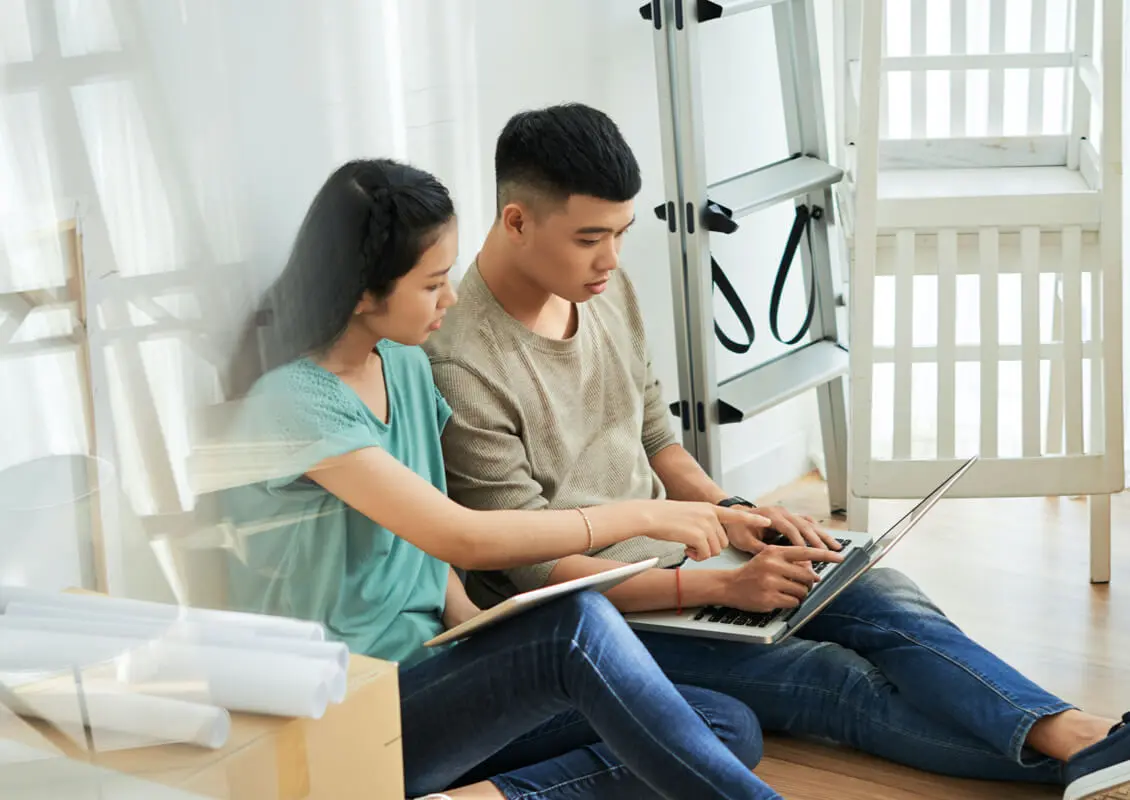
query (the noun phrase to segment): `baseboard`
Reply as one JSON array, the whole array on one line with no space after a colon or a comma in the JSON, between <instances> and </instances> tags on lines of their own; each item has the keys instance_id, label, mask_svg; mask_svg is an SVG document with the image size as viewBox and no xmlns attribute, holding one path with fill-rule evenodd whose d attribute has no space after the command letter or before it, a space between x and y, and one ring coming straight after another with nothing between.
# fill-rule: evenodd
<instances>
[{"instance_id":1,"label":"baseboard","mask_svg":"<svg viewBox=\"0 0 1130 800\"><path fill-rule=\"evenodd\" d=\"M725 471L722 486L728 491L751 499L764 495L791 483L809 473L815 467L809 449L807 431L800 430L782 442Z\"/></svg>"}]
</instances>

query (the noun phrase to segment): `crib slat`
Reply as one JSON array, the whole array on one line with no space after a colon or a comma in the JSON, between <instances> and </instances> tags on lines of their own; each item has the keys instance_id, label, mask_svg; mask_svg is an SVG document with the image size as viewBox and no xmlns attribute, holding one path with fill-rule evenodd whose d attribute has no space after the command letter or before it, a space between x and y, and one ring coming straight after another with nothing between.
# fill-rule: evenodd
<instances>
[{"instance_id":1,"label":"crib slat","mask_svg":"<svg viewBox=\"0 0 1130 800\"><path fill-rule=\"evenodd\" d=\"M1080 144L1086 137L1090 136L1092 99L1077 65L1071 72L1072 87L1071 134L1068 141L1067 165L1069 169L1078 169L1080 161ZM1078 53L1089 53L1093 45L1095 15L1094 0L1075 0L1075 33L1074 50Z\"/></svg>"},{"instance_id":2,"label":"crib slat","mask_svg":"<svg viewBox=\"0 0 1130 800\"><path fill-rule=\"evenodd\" d=\"M966 135L966 96L967 78L965 70L956 70L949 73L951 110L950 111L950 135L954 137L962 137ZM950 51L954 56L967 53L967 13L966 0L953 0L951 6L951 36Z\"/></svg>"},{"instance_id":3,"label":"crib slat","mask_svg":"<svg viewBox=\"0 0 1130 800\"><path fill-rule=\"evenodd\" d=\"M1105 427L1103 375L1105 364L1102 356L1090 359L1090 372L1091 386L1090 397L1091 453L1105 452ZM1104 315L1103 302L1104 276L1096 264L1091 273L1091 343L1103 343L1103 319ZM1110 269L1110 265L1104 265L1105 269Z\"/></svg>"},{"instance_id":4,"label":"crib slat","mask_svg":"<svg viewBox=\"0 0 1130 800\"><path fill-rule=\"evenodd\" d=\"M881 69L879 77L880 84L879 103L879 140L890 139L890 82L889 73ZM885 18L881 33L880 66L889 53L888 40L889 42L888 23Z\"/></svg>"},{"instance_id":5,"label":"crib slat","mask_svg":"<svg viewBox=\"0 0 1130 800\"><path fill-rule=\"evenodd\" d=\"M1040 401L1041 365L1040 359L1039 296L1040 261L1040 229L1026 226L1021 233L1021 255L1023 267L1021 293L1022 319L1021 339L1022 343L1022 420L1023 456L1029 458L1039 457L1041 453L1040 420L1041 405Z\"/></svg>"},{"instance_id":6,"label":"crib slat","mask_svg":"<svg viewBox=\"0 0 1130 800\"><path fill-rule=\"evenodd\" d=\"M1082 277L1081 270L1082 248L1082 229L1076 226L1065 228L1062 237L1063 306L1064 335L1063 341L1066 441L1066 453L1070 455L1084 453L1083 420L1082 319Z\"/></svg>"},{"instance_id":7,"label":"crib slat","mask_svg":"<svg viewBox=\"0 0 1130 800\"><path fill-rule=\"evenodd\" d=\"M981 457L986 458L997 458L999 446L998 424L999 378L998 344L999 340L998 277L999 247L999 231L995 227L980 230L979 239L981 278L980 292L981 304L980 334L981 342L981 379L980 383L981 401Z\"/></svg>"},{"instance_id":8,"label":"crib slat","mask_svg":"<svg viewBox=\"0 0 1130 800\"><path fill-rule=\"evenodd\" d=\"M915 248L915 232L908 230L902 230L897 233L896 244L898 255L898 266L895 278L895 335L893 449L892 454L894 459L910 459L912 432L911 428L913 323L913 291Z\"/></svg>"},{"instance_id":9,"label":"crib slat","mask_svg":"<svg viewBox=\"0 0 1130 800\"><path fill-rule=\"evenodd\" d=\"M989 71L988 118L988 136L1003 136L1004 86L1004 69L993 69ZM1005 53L1007 10L1006 0L990 0L990 53Z\"/></svg>"},{"instance_id":10,"label":"crib slat","mask_svg":"<svg viewBox=\"0 0 1130 800\"><path fill-rule=\"evenodd\" d=\"M911 126L913 138L926 138L928 97L926 74L925 70L918 70L911 73ZM911 9L911 55L925 55L927 51L927 17L926 0L912 0Z\"/></svg>"},{"instance_id":11,"label":"crib slat","mask_svg":"<svg viewBox=\"0 0 1130 800\"><path fill-rule=\"evenodd\" d=\"M1057 356L1050 359L1048 403L1048 414L1046 430L1047 443L1045 449L1045 455L1061 455L1063 451L1064 405L1064 354L1061 346ZM1053 293L1052 342L1063 343L1063 324L1062 277L1058 275ZM1062 237L1059 257L1062 259ZM1041 346L1041 357L1046 348Z\"/></svg>"},{"instance_id":12,"label":"crib slat","mask_svg":"<svg viewBox=\"0 0 1130 800\"><path fill-rule=\"evenodd\" d=\"M938 351L938 366L937 455L939 459L953 458L955 454L956 402L955 392L956 312L957 296L956 285L957 263L957 230L943 230L938 233Z\"/></svg>"},{"instance_id":13,"label":"crib slat","mask_svg":"<svg viewBox=\"0 0 1130 800\"><path fill-rule=\"evenodd\" d=\"M1033 135L1042 133L1044 129L1045 70L1041 68L1032 68L1029 73L1028 122L1028 133ZM1030 47L1031 52L1043 52L1046 48L1047 0L1032 0L1032 7Z\"/></svg>"}]
</instances>

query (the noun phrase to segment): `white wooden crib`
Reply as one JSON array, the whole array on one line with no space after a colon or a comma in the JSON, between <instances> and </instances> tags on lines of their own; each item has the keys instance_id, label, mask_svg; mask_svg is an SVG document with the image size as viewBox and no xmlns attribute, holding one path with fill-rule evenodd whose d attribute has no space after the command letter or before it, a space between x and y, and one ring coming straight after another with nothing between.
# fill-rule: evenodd
<instances>
[{"instance_id":1,"label":"white wooden crib","mask_svg":"<svg viewBox=\"0 0 1130 800\"><path fill-rule=\"evenodd\" d=\"M849 172L837 198L850 261L851 445L849 518L853 527L866 525L868 498L919 498L965 457L977 451L983 459L955 489L954 496L994 497L1087 495L1091 513L1091 580L1104 583L1110 576L1110 494L1124 490L1122 383L1122 127L1123 8L1120 0L848 0L836 3L837 119L839 157Z\"/></svg>"}]
</instances>

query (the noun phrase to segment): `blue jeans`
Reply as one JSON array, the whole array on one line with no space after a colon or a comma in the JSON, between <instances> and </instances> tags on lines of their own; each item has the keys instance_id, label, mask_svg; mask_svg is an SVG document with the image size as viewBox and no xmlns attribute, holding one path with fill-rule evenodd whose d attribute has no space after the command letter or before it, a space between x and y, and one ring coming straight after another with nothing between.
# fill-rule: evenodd
<instances>
[{"instance_id":1,"label":"blue jeans","mask_svg":"<svg viewBox=\"0 0 1130 800\"><path fill-rule=\"evenodd\" d=\"M405 671L400 677L402 729L406 785L411 797L487 778L508 798L571 798L744 798L764 800L780 797L750 772L761 755L760 729L751 711L738 701L708 691L688 689L686 700L664 675L613 606L603 596L586 592L564 598L495 626Z\"/></svg>"},{"instance_id":2,"label":"blue jeans","mask_svg":"<svg viewBox=\"0 0 1130 800\"><path fill-rule=\"evenodd\" d=\"M773 647L645 632L639 637L672 681L719 690L750 705L765 730L831 740L916 768L958 777L1060 784L1061 764L1023 746L1031 727L1040 719L1072 707L1043 690L963 634L905 575L893 570L875 568L848 589L792 639Z\"/></svg>"}]
</instances>

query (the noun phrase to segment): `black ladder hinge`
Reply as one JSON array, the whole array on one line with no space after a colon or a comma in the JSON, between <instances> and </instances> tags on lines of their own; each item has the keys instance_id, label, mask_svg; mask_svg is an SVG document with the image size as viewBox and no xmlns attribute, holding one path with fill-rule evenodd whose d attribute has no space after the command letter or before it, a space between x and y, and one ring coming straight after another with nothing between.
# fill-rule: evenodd
<instances>
[{"instance_id":1,"label":"black ladder hinge","mask_svg":"<svg viewBox=\"0 0 1130 800\"><path fill-rule=\"evenodd\" d=\"M671 414L681 420L683 430L690 430L691 421L690 418L690 404L684 400L681 400L670 403L669 407Z\"/></svg>"},{"instance_id":2,"label":"black ladder hinge","mask_svg":"<svg viewBox=\"0 0 1130 800\"><path fill-rule=\"evenodd\" d=\"M677 231L677 222L674 202L669 201L665 204L661 204L655 207L654 212L658 219L667 222L669 232L674 233Z\"/></svg>"},{"instance_id":3,"label":"black ladder hinge","mask_svg":"<svg viewBox=\"0 0 1130 800\"><path fill-rule=\"evenodd\" d=\"M639 12L643 19L652 22L655 29L662 30L661 5L662 0L652 0L640 7Z\"/></svg>"},{"instance_id":4,"label":"black ladder hinge","mask_svg":"<svg viewBox=\"0 0 1130 800\"><path fill-rule=\"evenodd\" d=\"M730 234L736 231L739 226L733 219L733 214L732 210L718 203L708 200L706 208L703 213L703 221L709 231L719 233Z\"/></svg>"}]
</instances>

